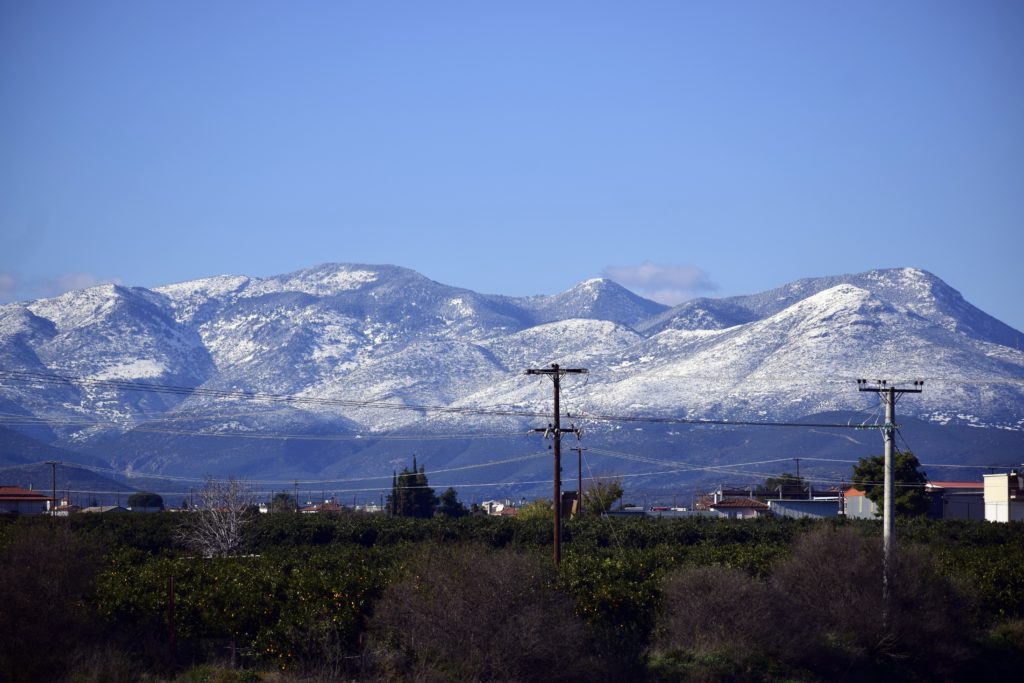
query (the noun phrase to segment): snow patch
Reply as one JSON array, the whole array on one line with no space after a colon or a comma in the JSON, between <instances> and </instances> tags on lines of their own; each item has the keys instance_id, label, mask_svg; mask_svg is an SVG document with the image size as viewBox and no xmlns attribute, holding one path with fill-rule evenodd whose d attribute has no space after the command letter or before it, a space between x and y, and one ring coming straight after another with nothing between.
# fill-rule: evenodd
<instances>
[{"instance_id":1,"label":"snow patch","mask_svg":"<svg viewBox=\"0 0 1024 683\"><path fill-rule=\"evenodd\" d=\"M99 380L107 380L153 378L161 377L168 369L161 363L151 359L137 359L131 361L123 362L90 375L90 379Z\"/></svg>"}]
</instances>

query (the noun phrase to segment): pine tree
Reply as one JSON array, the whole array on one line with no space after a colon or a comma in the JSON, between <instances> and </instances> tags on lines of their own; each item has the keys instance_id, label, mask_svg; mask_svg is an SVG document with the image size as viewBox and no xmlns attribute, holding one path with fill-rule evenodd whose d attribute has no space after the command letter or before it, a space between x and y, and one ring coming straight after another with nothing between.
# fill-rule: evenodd
<instances>
[{"instance_id":1,"label":"pine tree","mask_svg":"<svg viewBox=\"0 0 1024 683\"><path fill-rule=\"evenodd\" d=\"M914 454L908 451L895 453L893 457L894 501L896 515L921 515L926 513L930 505L930 498L924 489L927 482L926 473L920 470L921 465ZM865 492L866 496L877 506L880 517L884 507L884 455L870 458L860 458L854 469L852 481L853 487Z\"/></svg>"}]
</instances>

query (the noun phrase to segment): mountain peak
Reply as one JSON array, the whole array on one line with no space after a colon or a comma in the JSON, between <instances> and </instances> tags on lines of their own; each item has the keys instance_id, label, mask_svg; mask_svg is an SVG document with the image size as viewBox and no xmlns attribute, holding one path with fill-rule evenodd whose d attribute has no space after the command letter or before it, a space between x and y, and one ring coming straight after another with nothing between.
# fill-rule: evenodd
<instances>
[{"instance_id":1,"label":"mountain peak","mask_svg":"<svg viewBox=\"0 0 1024 683\"><path fill-rule=\"evenodd\" d=\"M574 318L605 320L632 327L644 320L665 310L667 307L639 296L611 280L604 278L592 278L579 283L568 290L551 296L532 297L520 301L536 312L536 322L543 323Z\"/></svg>"}]
</instances>

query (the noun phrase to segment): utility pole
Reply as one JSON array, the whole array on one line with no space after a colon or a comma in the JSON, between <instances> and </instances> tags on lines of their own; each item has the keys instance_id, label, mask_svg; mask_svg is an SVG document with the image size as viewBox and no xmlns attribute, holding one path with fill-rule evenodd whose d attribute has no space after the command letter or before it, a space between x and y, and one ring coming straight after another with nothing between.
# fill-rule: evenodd
<instances>
[{"instance_id":1,"label":"utility pole","mask_svg":"<svg viewBox=\"0 0 1024 683\"><path fill-rule=\"evenodd\" d=\"M525 375L547 375L553 380L553 422L545 429L534 429L533 432L543 432L546 437L550 435L553 439L553 480L554 514L554 561L556 565L560 565L561 555L561 453L560 446L562 432L579 433L575 427L563 431L560 426L560 378L566 374L586 374L589 370L581 368L562 368L557 364L551 364L550 368L530 369L525 370Z\"/></svg>"},{"instance_id":2,"label":"utility pole","mask_svg":"<svg viewBox=\"0 0 1024 683\"><path fill-rule=\"evenodd\" d=\"M61 463L58 461L46 461L46 464L50 464L52 469L51 476L51 481L52 495L50 511L50 516L52 517L56 516L56 466Z\"/></svg>"},{"instance_id":3,"label":"utility pole","mask_svg":"<svg viewBox=\"0 0 1024 683\"><path fill-rule=\"evenodd\" d=\"M883 592L887 610L892 576L895 544L894 521L895 517L894 502L893 446L896 427L895 420L895 405L898 398L906 393L922 393L924 381L914 381L911 388L898 388L887 380L877 380L870 382L864 379L857 380L859 391L877 393L885 408L885 421L883 427L884 449L883 518Z\"/></svg>"}]
</instances>

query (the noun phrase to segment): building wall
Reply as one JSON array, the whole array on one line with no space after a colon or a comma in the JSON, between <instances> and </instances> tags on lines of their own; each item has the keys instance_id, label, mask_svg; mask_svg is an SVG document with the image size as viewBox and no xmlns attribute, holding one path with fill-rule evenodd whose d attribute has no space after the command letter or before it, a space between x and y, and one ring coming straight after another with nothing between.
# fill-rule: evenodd
<instances>
[{"instance_id":1,"label":"building wall","mask_svg":"<svg viewBox=\"0 0 1024 683\"><path fill-rule=\"evenodd\" d=\"M1024 500L1020 496L1020 477L1015 471L1008 474L987 474L983 476L984 485L985 520L993 522L1024 521Z\"/></svg>"},{"instance_id":2,"label":"building wall","mask_svg":"<svg viewBox=\"0 0 1024 683\"><path fill-rule=\"evenodd\" d=\"M972 493L970 494L944 494L941 499L942 506L941 519L985 520L985 505L983 493Z\"/></svg>"},{"instance_id":3,"label":"building wall","mask_svg":"<svg viewBox=\"0 0 1024 683\"><path fill-rule=\"evenodd\" d=\"M994 522L1024 521L1024 503L1020 502L1001 502L993 503L985 502L985 520Z\"/></svg>"},{"instance_id":4,"label":"building wall","mask_svg":"<svg viewBox=\"0 0 1024 683\"><path fill-rule=\"evenodd\" d=\"M795 518L828 518L838 516L840 509L840 500L836 498L831 500L769 500L768 505L773 514L780 517Z\"/></svg>"},{"instance_id":5,"label":"building wall","mask_svg":"<svg viewBox=\"0 0 1024 683\"><path fill-rule=\"evenodd\" d=\"M846 516L850 518L861 519L879 519L877 514L878 508L866 495L847 495L845 498L845 506Z\"/></svg>"},{"instance_id":6,"label":"building wall","mask_svg":"<svg viewBox=\"0 0 1024 683\"><path fill-rule=\"evenodd\" d=\"M47 501L27 501L23 500L17 501L12 501L0 500L0 514L41 514L46 512L47 508Z\"/></svg>"}]
</instances>

